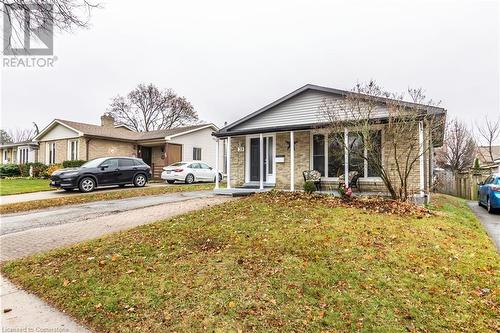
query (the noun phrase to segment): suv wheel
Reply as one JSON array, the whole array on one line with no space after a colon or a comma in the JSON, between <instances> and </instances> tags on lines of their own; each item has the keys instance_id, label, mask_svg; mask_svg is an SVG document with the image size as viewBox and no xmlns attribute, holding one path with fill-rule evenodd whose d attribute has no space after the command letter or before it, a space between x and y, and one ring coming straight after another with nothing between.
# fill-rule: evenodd
<instances>
[{"instance_id":1,"label":"suv wheel","mask_svg":"<svg viewBox=\"0 0 500 333\"><path fill-rule=\"evenodd\" d=\"M191 184L194 183L194 175L192 174L188 174L185 179L185 183L187 184Z\"/></svg>"},{"instance_id":2,"label":"suv wheel","mask_svg":"<svg viewBox=\"0 0 500 333\"><path fill-rule=\"evenodd\" d=\"M134 186L138 187L142 187L146 185L147 180L144 174L139 174L134 177Z\"/></svg>"},{"instance_id":3,"label":"suv wheel","mask_svg":"<svg viewBox=\"0 0 500 333\"><path fill-rule=\"evenodd\" d=\"M81 179L79 183L79 190L82 192L90 192L94 190L96 185L94 179L93 179L90 177L85 177Z\"/></svg>"}]
</instances>

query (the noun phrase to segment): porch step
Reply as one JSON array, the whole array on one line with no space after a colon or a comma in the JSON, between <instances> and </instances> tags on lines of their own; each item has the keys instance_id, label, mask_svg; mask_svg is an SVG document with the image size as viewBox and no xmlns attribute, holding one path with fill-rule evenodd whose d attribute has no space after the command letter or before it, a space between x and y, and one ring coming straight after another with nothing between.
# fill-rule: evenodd
<instances>
[{"instance_id":1,"label":"porch step","mask_svg":"<svg viewBox=\"0 0 500 333\"><path fill-rule=\"evenodd\" d=\"M260 188L260 184L259 183L255 183L251 182L253 183L246 183L241 186L236 187L238 188L245 189L258 189ZM269 183L264 183L263 185L264 189L270 189L275 188L275 184Z\"/></svg>"}]
</instances>

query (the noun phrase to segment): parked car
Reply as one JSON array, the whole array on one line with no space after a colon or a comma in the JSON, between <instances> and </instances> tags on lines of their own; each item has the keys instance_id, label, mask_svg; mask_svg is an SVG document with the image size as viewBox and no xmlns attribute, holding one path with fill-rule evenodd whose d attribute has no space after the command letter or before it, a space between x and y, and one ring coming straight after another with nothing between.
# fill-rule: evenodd
<instances>
[{"instance_id":1,"label":"parked car","mask_svg":"<svg viewBox=\"0 0 500 333\"><path fill-rule=\"evenodd\" d=\"M215 182L216 178L217 172L205 162L197 161L191 162L178 162L163 168L164 171L161 174L161 178L165 180L170 184L172 184L176 181L180 181L189 184L200 181L209 182ZM222 174L218 173L219 181L223 180L222 179Z\"/></svg>"},{"instance_id":2,"label":"parked car","mask_svg":"<svg viewBox=\"0 0 500 333\"><path fill-rule=\"evenodd\" d=\"M60 169L52 173L50 185L56 187L69 191L77 188L82 192L90 192L99 186L118 185L122 187L128 184L132 184L137 187L143 187L151 177L151 168L140 159L128 157L105 157L91 160L87 162L78 168L70 168Z\"/></svg>"},{"instance_id":3,"label":"parked car","mask_svg":"<svg viewBox=\"0 0 500 333\"><path fill-rule=\"evenodd\" d=\"M479 184L478 195L478 201L480 206L485 206L490 214L495 210L500 208L500 173L491 175L483 182Z\"/></svg>"}]
</instances>

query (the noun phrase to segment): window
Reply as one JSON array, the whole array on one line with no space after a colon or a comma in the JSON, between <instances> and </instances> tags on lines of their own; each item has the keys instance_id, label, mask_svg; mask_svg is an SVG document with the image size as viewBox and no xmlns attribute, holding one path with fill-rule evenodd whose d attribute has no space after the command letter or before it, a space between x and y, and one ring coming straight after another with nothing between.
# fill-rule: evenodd
<instances>
[{"instance_id":1,"label":"window","mask_svg":"<svg viewBox=\"0 0 500 333\"><path fill-rule=\"evenodd\" d=\"M348 142L349 160L348 164L349 166L349 172L356 171L360 177L364 177L364 167L365 163L364 154L364 146L363 137L361 133L350 132L348 136L349 140Z\"/></svg>"},{"instance_id":2,"label":"window","mask_svg":"<svg viewBox=\"0 0 500 333\"><path fill-rule=\"evenodd\" d=\"M107 165L109 169L113 169L118 168L119 163L118 160L119 159L113 158L114 159L109 159L105 161L100 166Z\"/></svg>"},{"instance_id":3,"label":"window","mask_svg":"<svg viewBox=\"0 0 500 333\"><path fill-rule=\"evenodd\" d=\"M348 148L349 154L348 158L349 166L349 171L357 171L361 177L379 177L379 171L377 166L381 166L382 156L382 133L379 129L370 133L370 140L366 142L369 146L365 146L365 142L362 133L350 132L348 136ZM344 142L344 134L342 133L328 135L314 134L312 140L312 168L319 171L323 177L326 175L332 179L344 174L345 155ZM368 161L377 161L374 163L368 163ZM325 158L327 162L325 171Z\"/></svg>"},{"instance_id":4,"label":"window","mask_svg":"<svg viewBox=\"0 0 500 333\"><path fill-rule=\"evenodd\" d=\"M325 136L320 134L315 134L317 135L313 135L313 169L319 171L321 174L321 176L325 176Z\"/></svg>"},{"instance_id":5,"label":"window","mask_svg":"<svg viewBox=\"0 0 500 333\"><path fill-rule=\"evenodd\" d=\"M27 148L21 148L17 151L19 151L19 162L20 164L24 164L28 163L28 157L29 149Z\"/></svg>"},{"instance_id":6,"label":"window","mask_svg":"<svg viewBox=\"0 0 500 333\"><path fill-rule=\"evenodd\" d=\"M199 163L199 164L202 170L203 169L210 169L210 168L207 164L203 163Z\"/></svg>"},{"instance_id":7,"label":"window","mask_svg":"<svg viewBox=\"0 0 500 333\"><path fill-rule=\"evenodd\" d=\"M273 174L273 165L274 163L273 158L274 154L273 141L273 137L268 137L266 138L267 142L266 146L267 152L267 159L266 163L268 171L267 170L268 174Z\"/></svg>"},{"instance_id":8,"label":"window","mask_svg":"<svg viewBox=\"0 0 500 333\"><path fill-rule=\"evenodd\" d=\"M77 160L78 158L78 149L79 147L78 140L72 140L68 141L68 160Z\"/></svg>"},{"instance_id":9,"label":"window","mask_svg":"<svg viewBox=\"0 0 500 333\"><path fill-rule=\"evenodd\" d=\"M56 155L56 146L55 142L53 142L47 144L47 160L48 164L52 164L56 163L55 159Z\"/></svg>"},{"instance_id":10,"label":"window","mask_svg":"<svg viewBox=\"0 0 500 333\"><path fill-rule=\"evenodd\" d=\"M135 166L135 165L134 161L130 159L126 159L122 158L123 159L119 159L119 167L131 167Z\"/></svg>"},{"instance_id":11,"label":"window","mask_svg":"<svg viewBox=\"0 0 500 333\"><path fill-rule=\"evenodd\" d=\"M192 163L192 164L188 166L188 168L197 169L201 169L200 164L198 163Z\"/></svg>"},{"instance_id":12,"label":"window","mask_svg":"<svg viewBox=\"0 0 500 333\"><path fill-rule=\"evenodd\" d=\"M367 148L367 154L368 160L372 161L376 161L376 165L373 165L373 163L368 163L368 177L380 177L379 171L377 165L381 166L382 158L381 130L377 130L379 131L374 131L370 133L371 137L370 140L370 147Z\"/></svg>"},{"instance_id":13,"label":"window","mask_svg":"<svg viewBox=\"0 0 500 333\"><path fill-rule=\"evenodd\" d=\"M343 140L344 134L333 134L328 137L329 141L328 142L328 177L338 177L344 173L344 151Z\"/></svg>"},{"instance_id":14,"label":"window","mask_svg":"<svg viewBox=\"0 0 500 333\"><path fill-rule=\"evenodd\" d=\"M200 148L198 148L194 147L193 150L193 160L201 160L201 153L202 149Z\"/></svg>"},{"instance_id":15,"label":"window","mask_svg":"<svg viewBox=\"0 0 500 333\"><path fill-rule=\"evenodd\" d=\"M4 162L7 163L8 163L8 151L6 150L4 150Z\"/></svg>"}]
</instances>

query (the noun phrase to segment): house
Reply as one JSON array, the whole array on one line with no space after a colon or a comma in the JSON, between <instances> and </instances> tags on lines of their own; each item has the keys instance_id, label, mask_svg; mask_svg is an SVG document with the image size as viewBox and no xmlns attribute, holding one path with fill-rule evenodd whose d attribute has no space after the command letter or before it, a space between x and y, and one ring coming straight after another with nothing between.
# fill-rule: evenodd
<instances>
[{"instance_id":1,"label":"house","mask_svg":"<svg viewBox=\"0 0 500 333\"><path fill-rule=\"evenodd\" d=\"M337 188L339 181L348 181L349 172L354 170L361 175L358 182L362 191L379 193L387 191L382 179L374 172L366 160L355 160L344 148L337 146L332 138L333 134L325 130L326 121L319 109L327 99L345 99L351 92L308 84L223 128L213 135L220 140L227 141L227 187L270 187L287 190L301 190L303 186L303 170L320 170L322 185L330 189ZM412 136L423 147L428 142L433 142L419 158L418 163L412 171L409 181L411 190L424 196L431 186L433 156L432 147L442 145L442 135L432 138L428 137L430 132L424 117L418 123L418 128ZM387 114L385 99L379 97L381 101L377 119L373 123L373 130L379 133L378 138L381 149L381 162L386 167L394 164L393 156L384 152L387 141L384 136L384 120ZM426 114L445 116L447 110L411 103L404 103L423 110ZM344 128L342 135L350 139L349 128Z\"/></svg>"},{"instance_id":2,"label":"house","mask_svg":"<svg viewBox=\"0 0 500 333\"><path fill-rule=\"evenodd\" d=\"M39 145L38 161L47 164L61 163L66 160L88 160L100 157L111 156L132 156L142 158L147 164L151 166L154 177L158 178L164 166L183 160L187 161L202 160L211 165L215 165L215 154L214 141L211 133L219 129L213 124L199 124L190 126L146 132L138 132L122 125L116 125L112 116L106 114L101 117L101 125L96 125L59 119L55 119L38 134L34 139Z\"/></svg>"},{"instance_id":3,"label":"house","mask_svg":"<svg viewBox=\"0 0 500 333\"><path fill-rule=\"evenodd\" d=\"M498 145L495 145L491 146L491 152L493 156L493 162L490 155L489 148L488 146L478 146L476 156L479 160L481 165L491 164L494 163L500 159L500 146Z\"/></svg>"},{"instance_id":4,"label":"house","mask_svg":"<svg viewBox=\"0 0 500 333\"><path fill-rule=\"evenodd\" d=\"M26 142L10 143L1 144L0 147L1 164L10 164L8 163L17 164L22 164L36 162L38 154L38 144L30 141L24 141Z\"/></svg>"}]
</instances>

